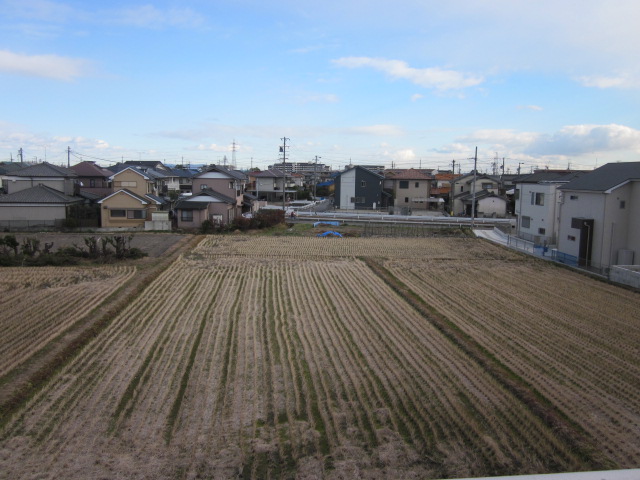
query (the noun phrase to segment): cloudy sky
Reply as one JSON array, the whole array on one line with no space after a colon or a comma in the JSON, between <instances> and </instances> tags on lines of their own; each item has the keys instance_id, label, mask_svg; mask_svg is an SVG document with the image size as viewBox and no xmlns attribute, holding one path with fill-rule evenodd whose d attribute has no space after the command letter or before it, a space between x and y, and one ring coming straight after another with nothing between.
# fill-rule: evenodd
<instances>
[{"instance_id":1,"label":"cloudy sky","mask_svg":"<svg viewBox=\"0 0 640 480\"><path fill-rule=\"evenodd\" d=\"M0 161L15 159L22 147L25 159L67 164L67 147L71 148L73 164L81 159L98 159L104 165L120 160L160 160L169 163L216 163L235 158L238 168L264 167L277 161L282 138L287 137L289 161L320 161L340 169L349 163L448 169L454 160L466 172L473 166L474 148L478 147L479 170L490 171L496 157L508 173L537 167L590 168L614 161L640 161L640 149L640 2L636 0L392 0L279 0L188 0L177 2L0 0Z\"/></svg>"}]
</instances>

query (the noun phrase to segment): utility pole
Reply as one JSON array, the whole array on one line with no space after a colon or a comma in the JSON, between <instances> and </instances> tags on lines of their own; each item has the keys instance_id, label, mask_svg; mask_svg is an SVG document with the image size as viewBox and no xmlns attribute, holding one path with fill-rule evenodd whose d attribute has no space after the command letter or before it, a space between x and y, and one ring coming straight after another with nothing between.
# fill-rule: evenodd
<instances>
[{"instance_id":1,"label":"utility pole","mask_svg":"<svg viewBox=\"0 0 640 480\"><path fill-rule=\"evenodd\" d=\"M21 148L20 147L18 155L20 159L20 162L22 165L23 161L23 149Z\"/></svg>"},{"instance_id":2,"label":"utility pole","mask_svg":"<svg viewBox=\"0 0 640 480\"><path fill-rule=\"evenodd\" d=\"M517 174L520 175L521 171L521 165L525 164L523 162L519 162L518 165Z\"/></svg>"},{"instance_id":3,"label":"utility pole","mask_svg":"<svg viewBox=\"0 0 640 480\"><path fill-rule=\"evenodd\" d=\"M471 227L473 231L475 224L475 213L476 207L475 202L476 190L477 168L477 145L475 149L474 162L474 174L472 188L472 210Z\"/></svg>"},{"instance_id":4,"label":"utility pole","mask_svg":"<svg viewBox=\"0 0 640 480\"><path fill-rule=\"evenodd\" d=\"M318 158L323 158L316 155L315 157L314 174L313 196L313 200L316 201L317 177L317 166Z\"/></svg>"},{"instance_id":5,"label":"utility pole","mask_svg":"<svg viewBox=\"0 0 640 480\"><path fill-rule=\"evenodd\" d=\"M237 143L236 145L235 139L233 139L232 148L232 163L231 167L232 169L236 168L236 153L237 147L236 149Z\"/></svg>"},{"instance_id":6,"label":"utility pole","mask_svg":"<svg viewBox=\"0 0 640 480\"><path fill-rule=\"evenodd\" d=\"M70 168L70 148L68 145L67 152L67 162L68 164L67 168Z\"/></svg>"},{"instance_id":7,"label":"utility pole","mask_svg":"<svg viewBox=\"0 0 640 480\"><path fill-rule=\"evenodd\" d=\"M452 161L452 174L455 174L455 165L456 163L454 158Z\"/></svg>"},{"instance_id":8,"label":"utility pole","mask_svg":"<svg viewBox=\"0 0 640 480\"><path fill-rule=\"evenodd\" d=\"M282 193L282 197L283 215L286 211L285 205L286 199L286 193L285 195L286 187L286 156L287 140L291 139L284 137L280 139L283 141L283 145L280 147L280 151L283 155L282 159L283 181Z\"/></svg>"}]
</instances>

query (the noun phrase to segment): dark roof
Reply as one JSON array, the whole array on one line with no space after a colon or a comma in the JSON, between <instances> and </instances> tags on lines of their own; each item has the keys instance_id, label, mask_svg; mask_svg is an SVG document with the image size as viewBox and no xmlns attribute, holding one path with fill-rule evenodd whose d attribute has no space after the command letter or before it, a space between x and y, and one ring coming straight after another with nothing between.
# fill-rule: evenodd
<instances>
[{"instance_id":1,"label":"dark roof","mask_svg":"<svg viewBox=\"0 0 640 480\"><path fill-rule=\"evenodd\" d=\"M207 196L221 201L221 202L233 205L236 204L236 199L227 196L214 191L213 189L205 188L196 194L186 199L181 200L176 204L175 209L200 209L205 208L208 203L206 202L200 202L192 199L199 197L205 197ZM196 203L204 205L204 207L195 207L190 204L196 204Z\"/></svg>"},{"instance_id":2,"label":"dark roof","mask_svg":"<svg viewBox=\"0 0 640 480\"><path fill-rule=\"evenodd\" d=\"M336 177L355 169L359 169L364 171L381 179L384 179L384 176L362 166L358 165L357 165L342 172L339 172L337 176Z\"/></svg>"},{"instance_id":3,"label":"dark roof","mask_svg":"<svg viewBox=\"0 0 640 480\"><path fill-rule=\"evenodd\" d=\"M46 162L26 167L9 173L10 176L27 177L77 177L77 175L70 169L53 165Z\"/></svg>"},{"instance_id":4,"label":"dark roof","mask_svg":"<svg viewBox=\"0 0 640 480\"><path fill-rule=\"evenodd\" d=\"M104 168L97 166L94 162L84 161L70 167L70 170L74 171L78 176L85 177L104 177L108 178L112 175L111 171Z\"/></svg>"},{"instance_id":5,"label":"dark roof","mask_svg":"<svg viewBox=\"0 0 640 480\"><path fill-rule=\"evenodd\" d=\"M147 167L149 168L156 169L159 167L163 169L167 169L166 168L163 163L159 161L126 161L125 164L131 166Z\"/></svg>"},{"instance_id":6,"label":"dark roof","mask_svg":"<svg viewBox=\"0 0 640 480\"><path fill-rule=\"evenodd\" d=\"M247 180L247 176L243 172L236 170L232 170L220 165L214 165L209 167L208 167L202 172L195 176L209 172L219 172L227 175L232 178L239 180ZM280 172L280 176L283 176L282 172Z\"/></svg>"},{"instance_id":7,"label":"dark roof","mask_svg":"<svg viewBox=\"0 0 640 480\"><path fill-rule=\"evenodd\" d=\"M605 165L575 179L567 184L560 187L561 190L606 191L630 180L640 180L640 162L621 162L619 163L610 163Z\"/></svg>"},{"instance_id":8,"label":"dark roof","mask_svg":"<svg viewBox=\"0 0 640 480\"><path fill-rule=\"evenodd\" d=\"M583 171L539 171L532 174L522 175L515 179L513 183L529 183L552 182L568 182L588 172Z\"/></svg>"},{"instance_id":9,"label":"dark roof","mask_svg":"<svg viewBox=\"0 0 640 480\"><path fill-rule=\"evenodd\" d=\"M166 174L166 175L171 176L183 178L190 178L196 175L198 172L197 170L193 170L180 168L170 168Z\"/></svg>"},{"instance_id":10,"label":"dark roof","mask_svg":"<svg viewBox=\"0 0 640 480\"><path fill-rule=\"evenodd\" d=\"M255 177L274 178L281 178L285 175L284 174L281 170L271 169L267 170L258 172L252 172L251 175Z\"/></svg>"},{"instance_id":11,"label":"dark roof","mask_svg":"<svg viewBox=\"0 0 640 480\"><path fill-rule=\"evenodd\" d=\"M23 168L25 166L19 163L9 162L3 162L1 163L0 164L0 174L4 174L19 170Z\"/></svg>"},{"instance_id":12,"label":"dark roof","mask_svg":"<svg viewBox=\"0 0 640 480\"><path fill-rule=\"evenodd\" d=\"M207 208L209 204L208 202L188 201L184 200L177 203L175 207L176 210L180 209L181 210L203 210Z\"/></svg>"},{"instance_id":13,"label":"dark roof","mask_svg":"<svg viewBox=\"0 0 640 480\"><path fill-rule=\"evenodd\" d=\"M34 187L16 192L6 195L0 196L0 203L30 203L53 204L66 204L80 202L84 199L80 197L72 197L50 187L42 185L39 185Z\"/></svg>"},{"instance_id":14,"label":"dark roof","mask_svg":"<svg viewBox=\"0 0 640 480\"><path fill-rule=\"evenodd\" d=\"M495 197L507 201L507 199L485 189L483 189L475 193L475 200L477 201L483 198L491 197ZM454 198L460 200L464 202L468 201L471 202L474 196L473 192L464 192L455 196Z\"/></svg>"}]
</instances>

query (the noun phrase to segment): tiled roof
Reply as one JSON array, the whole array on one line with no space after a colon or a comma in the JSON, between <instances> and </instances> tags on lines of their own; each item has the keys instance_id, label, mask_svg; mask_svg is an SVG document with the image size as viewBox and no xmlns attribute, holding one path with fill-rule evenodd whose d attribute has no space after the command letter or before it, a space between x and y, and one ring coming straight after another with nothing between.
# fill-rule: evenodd
<instances>
[{"instance_id":1,"label":"tiled roof","mask_svg":"<svg viewBox=\"0 0 640 480\"><path fill-rule=\"evenodd\" d=\"M528 183L551 182L568 182L586 173L582 171L541 171L518 177L515 183Z\"/></svg>"},{"instance_id":2,"label":"tiled roof","mask_svg":"<svg viewBox=\"0 0 640 480\"><path fill-rule=\"evenodd\" d=\"M198 193L186 199L179 201L176 205L175 209L200 209L205 208L208 203L205 198L200 203L197 199L200 197L207 197L213 198L222 202L232 205L236 204L236 199L227 196L219 193L207 188L202 190ZM194 207L193 204L201 204L205 207Z\"/></svg>"},{"instance_id":3,"label":"tiled roof","mask_svg":"<svg viewBox=\"0 0 640 480\"><path fill-rule=\"evenodd\" d=\"M402 170L397 170L385 172L385 178L393 180L430 180L433 178L415 169L404 169Z\"/></svg>"},{"instance_id":4,"label":"tiled roof","mask_svg":"<svg viewBox=\"0 0 640 480\"><path fill-rule=\"evenodd\" d=\"M0 203L30 203L53 204L64 204L75 203L84 200L81 198L68 196L61 192L52 188L43 185L39 185L34 187L16 192L6 195L0 196Z\"/></svg>"},{"instance_id":5,"label":"tiled roof","mask_svg":"<svg viewBox=\"0 0 640 480\"><path fill-rule=\"evenodd\" d=\"M620 163L610 163L605 165L573 180L559 188L563 190L606 191L623 183L629 180L640 180L640 162L622 162Z\"/></svg>"},{"instance_id":6,"label":"tiled roof","mask_svg":"<svg viewBox=\"0 0 640 480\"><path fill-rule=\"evenodd\" d=\"M273 169L263 171L250 173L252 174L251 175L255 177L266 178L281 178L285 175L282 171Z\"/></svg>"},{"instance_id":7,"label":"tiled roof","mask_svg":"<svg viewBox=\"0 0 640 480\"><path fill-rule=\"evenodd\" d=\"M111 171L101 167L97 166L94 162L84 161L70 167L70 170L74 171L78 176L85 177L104 177L108 178L112 175Z\"/></svg>"},{"instance_id":8,"label":"tiled roof","mask_svg":"<svg viewBox=\"0 0 640 480\"><path fill-rule=\"evenodd\" d=\"M25 167L19 163L7 162L3 162L1 163L0 164L0 174L5 174L19 170Z\"/></svg>"},{"instance_id":9,"label":"tiled roof","mask_svg":"<svg viewBox=\"0 0 640 480\"><path fill-rule=\"evenodd\" d=\"M53 165L46 162L41 163L10 172L8 175L22 177L77 177L76 173L69 169Z\"/></svg>"}]
</instances>

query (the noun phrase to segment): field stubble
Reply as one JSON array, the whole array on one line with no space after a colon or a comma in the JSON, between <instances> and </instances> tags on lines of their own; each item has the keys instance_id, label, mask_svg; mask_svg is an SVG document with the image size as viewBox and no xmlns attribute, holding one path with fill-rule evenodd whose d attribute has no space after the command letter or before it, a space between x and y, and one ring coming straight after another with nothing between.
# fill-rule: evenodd
<instances>
[{"instance_id":1,"label":"field stubble","mask_svg":"<svg viewBox=\"0 0 640 480\"><path fill-rule=\"evenodd\" d=\"M474 239L335 239L240 237L208 237L164 272L5 426L0 438L0 463L13 478L116 476L131 478L230 478L301 477L433 478L581 470L591 465L541 418L442 332L357 257L375 257L417 294L546 396L574 422L599 439L596 443L623 468L636 460L631 427L610 428L620 412L627 422L638 408L637 377L637 320L624 318L638 306L638 296L528 259ZM565 317L579 303L559 304L573 289L594 290L616 304L614 345L603 339L606 316L592 312L582 324ZM603 374L620 359L625 393L616 395L617 374ZM516 285L520 274L541 288L522 293ZM585 298L582 314L599 308ZM550 342L551 326L559 324L558 336ZM594 412L610 420L593 422ZM585 354L563 351L563 345ZM619 453L606 449L608 441Z\"/></svg>"}]
</instances>

